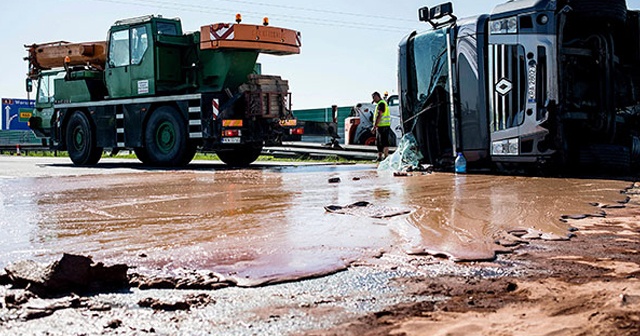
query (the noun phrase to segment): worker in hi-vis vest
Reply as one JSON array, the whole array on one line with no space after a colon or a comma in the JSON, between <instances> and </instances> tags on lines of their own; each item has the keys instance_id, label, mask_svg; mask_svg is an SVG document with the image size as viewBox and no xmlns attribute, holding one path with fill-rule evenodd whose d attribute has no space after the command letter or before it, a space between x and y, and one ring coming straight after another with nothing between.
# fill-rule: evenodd
<instances>
[{"instance_id":1,"label":"worker in hi-vis vest","mask_svg":"<svg viewBox=\"0 0 640 336\"><path fill-rule=\"evenodd\" d=\"M381 96L379 92L374 92L372 95L373 103L377 105L374 114L374 121L372 131L376 136L376 142L378 153L377 161L381 161L389 155L389 137L391 121L390 110L388 104Z\"/></svg>"}]
</instances>

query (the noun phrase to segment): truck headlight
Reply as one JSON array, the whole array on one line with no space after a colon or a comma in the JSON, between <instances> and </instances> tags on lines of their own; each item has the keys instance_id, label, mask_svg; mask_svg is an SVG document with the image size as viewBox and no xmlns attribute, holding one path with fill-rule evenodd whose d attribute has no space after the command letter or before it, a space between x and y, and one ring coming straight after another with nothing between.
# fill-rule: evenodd
<instances>
[{"instance_id":1,"label":"truck headlight","mask_svg":"<svg viewBox=\"0 0 640 336\"><path fill-rule=\"evenodd\" d=\"M490 24L490 33L493 34L501 34L502 32L502 20L498 20L496 21L492 21Z\"/></svg>"},{"instance_id":2,"label":"truck headlight","mask_svg":"<svg viewBox=\"0 0 640 336\"><path fill-rule=\"evenodd\" d=\"M507 32L508 33L517 33L517 17L513 17L506 20Z\"/></svg>"},{"instance_id":3,"label":"truck headlight","mask_svg":"<svg viewBox=\"0 0 640 336\"><path fill-rule=\"evenodd\" d=\"M510 17L510 18L495 20L490 22L490 34L514 34L518 32L518 17Z\"/></svg>"}]
</instances>

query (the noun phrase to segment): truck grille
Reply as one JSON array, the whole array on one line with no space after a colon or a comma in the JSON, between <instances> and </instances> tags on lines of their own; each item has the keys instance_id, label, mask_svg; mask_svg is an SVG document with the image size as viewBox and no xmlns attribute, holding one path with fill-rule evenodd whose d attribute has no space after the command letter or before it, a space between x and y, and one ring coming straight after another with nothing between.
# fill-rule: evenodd
<instances>
[{"instance_id":1,"label":"truck grille","mask_svg":"<svg viewBox=\"0 0 640 336\"><path fill-rule=\"evenodd\" d=\"M523 47L518 45L489 45L489 89L490 128L492 132L503 130L521 125L524 120L524 114L526 106L526 61Z\"/></svg>"}]
</instances>

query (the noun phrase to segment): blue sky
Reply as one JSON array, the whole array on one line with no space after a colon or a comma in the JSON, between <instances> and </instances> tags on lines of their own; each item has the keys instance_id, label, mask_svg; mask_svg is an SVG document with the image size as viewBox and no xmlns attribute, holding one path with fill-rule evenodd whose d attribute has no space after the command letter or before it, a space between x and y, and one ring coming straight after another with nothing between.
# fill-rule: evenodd
<instances>
[{"instance_id":1,"label":"blue sky","mask_svg":"<svg viewBox=\"0 0 640 336\"><path fill-rule=\"evenodd\" d=\"M0 4L0 46L0 97L13 98L25 98L24 81L26 70L24 44L58 41L83 42L105 39L109 26L118 19L151 14L160 14L166 17L181 17L184 31L193 31L204 25L220 22L233 22L235 13L243 13L244 23L261 23L262 17L269 16L271 25L301 30L303 37L303 47L300 55L282 57L261 56L260 61L263 65L263 73L280 75L290 81L294 109L332 106L332 104L349 105L368 100L372 91L397 92L397 47L400 40L414 29L425 29L426 25L417 21L418 7L435 5L444 1L421 0L383 1L379 0L361 1L345 1L331 0L308 2L288 0L50 0L31 0L13 1L3 0ZM493 7L505 0L453 0L455 13L460 17L490 12ZM628 0L629 8L640 8L640 0Z\"/></svg>"}]
</instances>

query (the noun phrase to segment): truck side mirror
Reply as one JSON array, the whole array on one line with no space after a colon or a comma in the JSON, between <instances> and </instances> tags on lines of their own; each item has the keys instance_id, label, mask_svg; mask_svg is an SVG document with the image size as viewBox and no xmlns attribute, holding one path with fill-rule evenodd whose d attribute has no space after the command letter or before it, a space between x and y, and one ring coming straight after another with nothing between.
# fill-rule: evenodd
<instances>
[{"instance_id":1,"label":"truck side mirror","mask_svg":"<svg viewBox=\"0 0 640 336\"><path fill-rule=\"evenodd\" d=\"M31 78L27 78L25 83L26 85L26 91L30 93L33 92L33 83Z\"/></svg>"},{"instance_id":2,"label":"truck side mirror","mask_svg":"<svg viewBox=\"0 0 640 336\"><path fill-rule=\"evenodd\" d=\"M445 16L449 16L453 14L453 6L451 2L447 2L447 3L442 4L432 8L430 12L430 19L439 19Z\"/></svg>"},{"instance_id":3,"label":"truck side mirror","mask_svg":"<svg viewBox=\"0 0 640 336\"><path fill-rule=\"evenodd\" d=\"M431 8L423 7L419 9L419 20L422 22L427 22L435 29L441 28L441 27L455 24L457 17L453 13L453 6L451 2L447 2L436 6Z\"/></svg>"},{"instance_id":4,"label":"truck side mirror","mask_svg":"<svg viewBox=\"0 0 640 336\"><path fill-rule=\"evenodd\" d=\"M427 7L422 7L424 8L420 8L418 12L419 16L419 21L422 22L428 22L430 18L429 15L429 8Z\"/></svg>"}]
</instances>

